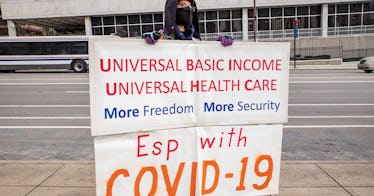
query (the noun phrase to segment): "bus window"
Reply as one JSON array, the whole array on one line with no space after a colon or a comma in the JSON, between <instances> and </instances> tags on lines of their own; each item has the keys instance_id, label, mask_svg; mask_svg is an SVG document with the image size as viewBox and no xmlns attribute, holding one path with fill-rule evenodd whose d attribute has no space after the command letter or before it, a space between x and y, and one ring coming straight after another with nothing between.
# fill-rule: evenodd
<instances>
[{"instance_id":1,"label":"bus window","mask_svg":"<svg viewBox=\"0 0 374 196\"><path fill-rule=\"evenodd\" d=\"M11 70L36 69L66 69L73 70L76 72L85 72L88 67L88 37L71 37L33 37L11 38L0 38L0 70Z\"/></svg>"},{"instance_id":2,"label":"bus window","mask_svg":"<svg viewBox=\"0 0 374 196\"><path fill-rule=\"evenodd\" d=\"M7 43L0 43L0 55L9 55L9 44Z\"/></svg>"},{"instance_id":3,"label":"bus window","mask_svg":"<svg viewBox=\"0 0 374 196\"><path fill-rule=\"evenodd\" d=\"M71 52L71 46L70 42L56 42L55 44L54 53L58 55L59 54L70 54Z\"/></svg>"},{"instance_id":4,"label":"bus window","mask_svg":"<svg viewBox=\"0 0 374 196\"><path fill-rule=\"evenodd\" d=\"M16 43L9 43L10 45L10 54L8 55L23 55L27 54L27 49L25 43L19 42L20 43L14 42Z\"/></svg>"},{"instance_id":5,"label":"bus window","mask_svg":"<svg viewBox=\"0 0 374 196\"><path fill-rule=\"evenodd\" d=\"M25 43L26 49L26 54L33 55L44 55L46 53L43 46L44 43L27 43L26 45Z\"/></svg>"},{"instance_id":6,"label":"bus window","mask_svg":"<svg viewBox=\"0 0 374 196\"><path fill-rule=\"evenodd\" d=\"M72 54L88 54L88 46L87 42L73 42L71 43L72 47Z\"/></svg>"}]
</instances>

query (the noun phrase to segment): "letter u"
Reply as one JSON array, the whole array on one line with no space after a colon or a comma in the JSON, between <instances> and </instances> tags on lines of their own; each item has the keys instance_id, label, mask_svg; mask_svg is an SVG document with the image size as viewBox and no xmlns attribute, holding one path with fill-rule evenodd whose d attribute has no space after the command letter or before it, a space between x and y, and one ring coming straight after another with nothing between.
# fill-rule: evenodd
<instances>
[{"instance_id":1,"label":"letter u","mask_svg":"<svg viewBox=\"0 0 374 196\"><path fill-rule=\"evenodd\" d=\"M110 84L108 83L106 83L106 91L107 95L112 96L116 94L117 92L117 83L113 83L112 93L110 90Z\"/></svg>"},{"instance_id":2,"label":"letter u","mask_svg":"<svg viewBox=\"0 0 374 196\"><path fill-rule=\"evenodd\" d=\"M107 59L107 67L105 70L104 65L104 59L100 59L100 67L101 71L106 72L110 71L111 67L111 59Z\"/></svg>"}]
</instances>

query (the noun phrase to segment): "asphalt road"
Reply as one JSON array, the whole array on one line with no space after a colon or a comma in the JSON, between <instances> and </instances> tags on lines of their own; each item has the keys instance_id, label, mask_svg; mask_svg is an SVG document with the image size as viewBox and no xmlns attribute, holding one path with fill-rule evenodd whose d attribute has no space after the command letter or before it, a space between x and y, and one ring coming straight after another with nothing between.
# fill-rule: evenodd
<instances>
[{"instance_id":1,"label":"asphalt road","mask_svg":"<svg viewBox=\"0 0 374 196\"><path fill-rule=\"evenodd\" d=\"M0 73L0 160L94 160L93 140L90 134L89 93L88 74L64 73L58 72L54 73L49 72L45 73ZM284 127L282 155L282 160L374 160L374 74L369 74L356 70L290 70L289 121Z\"/></svg>"}]
</instances>

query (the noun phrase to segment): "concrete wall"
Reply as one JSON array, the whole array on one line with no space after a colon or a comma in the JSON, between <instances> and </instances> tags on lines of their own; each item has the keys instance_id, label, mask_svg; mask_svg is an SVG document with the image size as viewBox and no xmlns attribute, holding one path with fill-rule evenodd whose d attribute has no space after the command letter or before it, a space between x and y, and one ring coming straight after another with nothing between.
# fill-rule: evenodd
<instances>
[{"instance_id":1,"label":"concrete wall","mask_svg":"<svg viewBox=\"0 0 374 196\"><path fill-rule=\"evenodd\" d=\"M105 15L152 12L162 12L164 8L165 0L2 0L1 5L4 19L20 19L43 18L59 17L82 16ZM253 7L253 0L196 0L199 9L237 8L248 7ZM362 2L359 0L257 0L256 2L258 7L284 6L289 5L317 4L330 3L355 2L353 1Z\"/></svg>"},{"instance_id":2,"label":"concrete wall","mask_svg":"<svg viewBox=\"0 0 374 196\"><path fill-rule=\"evenodd\" d=\"M374 56L374 35L348 35L350 36L330 37L325 37L327 38L319 37L299 38L296 42L296 46L297 50L296 54L300 54L302 57L306 56L329 55L335 58L342 58L346 59L363 57L368 56ZM291 57L293 57L293 39L286 40L265 40L268 41L283 41L291 43Z\"/></svg>"}]
</instances>

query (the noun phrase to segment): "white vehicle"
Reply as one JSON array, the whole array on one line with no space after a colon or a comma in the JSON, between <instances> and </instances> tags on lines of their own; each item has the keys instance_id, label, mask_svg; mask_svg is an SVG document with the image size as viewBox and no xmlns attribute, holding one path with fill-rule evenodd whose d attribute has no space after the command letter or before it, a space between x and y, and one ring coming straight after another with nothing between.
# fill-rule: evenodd
<instances>
[{"instance_id":1,"label":"white vehicle","mask_svg":"<svg viewBox=\"0 0 374 196\"><path fill-rule=\"evenodd\" d=\"M358 64L358 69L364 70L367 73L371 73L374 69L374 56L370 56L365 58L360 59L359 63Z\"/></svg>"},{"instance_id":2,"label":"white vehicle","mask_svg":"<svg viewBox=\"0 0 374 196\"><path fill-rule=\"evenodd\" d=\"M45 36L41 37L0 37L0 70L5 70L10 71L30 69L66 69L73 70L76 72L85 72L88 68L88 37L84 36L61 36L57 37L53 36Z\"/></svg>"}]
</instances>

